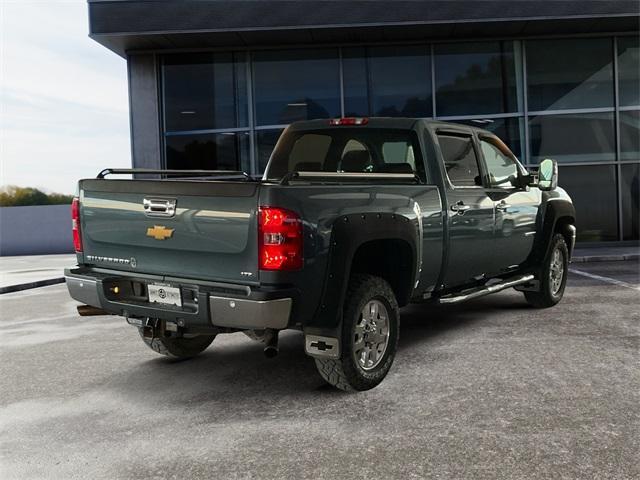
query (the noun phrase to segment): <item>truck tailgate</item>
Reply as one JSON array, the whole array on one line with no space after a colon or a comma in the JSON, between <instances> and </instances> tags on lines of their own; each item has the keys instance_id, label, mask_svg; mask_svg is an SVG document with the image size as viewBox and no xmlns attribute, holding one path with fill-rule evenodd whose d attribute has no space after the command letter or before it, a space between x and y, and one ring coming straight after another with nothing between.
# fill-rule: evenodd
<instances>
[{"instance_id":1,"label":"truck tailgate","mask_svg":"<svg viewBox=\"0 0 640 480\"><path fill-rule=\"evenodd\" d=\"M148 180L83 180L80 184L80 206L81 228L85 264L106 268L151 274L218 281L250 283L258 280L257 215L258 184L247 182ZM175 211L172 215L170 209L145 209L144 203L175 205Z\"/></svg>"}]
</instances>

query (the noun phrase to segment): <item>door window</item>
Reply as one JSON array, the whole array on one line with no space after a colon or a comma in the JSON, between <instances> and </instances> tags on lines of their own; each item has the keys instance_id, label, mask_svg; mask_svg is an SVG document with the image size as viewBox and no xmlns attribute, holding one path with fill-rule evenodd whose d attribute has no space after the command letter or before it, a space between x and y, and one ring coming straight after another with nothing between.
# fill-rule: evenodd
<instances>
[{"instance_id":1,"label":"door window","mask_svg":"<svg viewBox=\"0 0 640 480\"><path fill-rule=\"evenodd\" d=\"M489 184L491 187L508 188L513 188L518 186L518 167L514 159L504 153L493 143L485 139L481 139L480 144L486 166L489 179Z\"/></svg>"},{"instance_id":2,"label":"door window","mask_svg":"<svg viewBox=\"0 0 640 480\"><path fill-rule=\"evenodd\" d=\"M472 139L470 136L463 136L444 134L438 134L438 140L442 153L447 174L449 179L454 186L460 186L464 187L475 186L481 186L482 183L479 171L478 162Z\"/></svg>"}]
</instances>

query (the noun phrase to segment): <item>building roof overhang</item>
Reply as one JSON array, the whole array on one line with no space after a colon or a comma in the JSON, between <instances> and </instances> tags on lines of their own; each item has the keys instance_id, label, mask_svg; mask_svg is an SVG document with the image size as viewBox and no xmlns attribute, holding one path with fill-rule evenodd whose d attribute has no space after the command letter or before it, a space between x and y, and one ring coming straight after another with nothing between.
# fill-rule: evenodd
<instances>
[{"instance_id":1,"label":"building roof overhang","mask_svg":"<svg viewBox=\"0 0 640 480\"><path fill-rule=\"evenodd\" d=\"M169 1L149 0L88 0L90 37L122 56L135 51L249 47L432 40L471 38L499 38L559 35L637 32L639 27L640 3L634 0L594 0L586 2L581 0L428 0L419 2L400 0L375 1L351 0L331 1L307 0L285 1L263 0Z\"/></svg>"}]
</instances>

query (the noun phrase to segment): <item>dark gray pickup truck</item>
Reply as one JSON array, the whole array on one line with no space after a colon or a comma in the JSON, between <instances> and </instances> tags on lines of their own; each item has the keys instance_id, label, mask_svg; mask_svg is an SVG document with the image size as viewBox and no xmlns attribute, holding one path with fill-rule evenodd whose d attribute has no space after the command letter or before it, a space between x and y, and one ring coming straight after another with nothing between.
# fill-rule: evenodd
<instances>
[{"instance_id":1,"label":"dark gray pickup truck","mask_svg":"<svg viewBox=\"0 0 640 480\"><path fill-rule=\"evenodd\" d=\"M344 391L374 388L387 375L396 354L400 321L399 308L411 302L455 303L512 287L522 291L527 302L535 307L551 307L562 298L575 237L575 212L570 197L557 186L557 166L553 160L543 160L536 175L525 170L505 144L493 134L477 128L425 120L390 118L344 118L302 122L289 125L278 141L262 179L231 171L185 171L105 170L95 179L81 180L72 211L78 266L64 272L71 297L85 304L78 307L82 315L116 314L137 327L144 342L158 353L179 358L195 356L209 346L218 334L242 331L265 344L265 354L276 355L279 330L301 329L307 354L313 357L323 379ZM105 179L107 175L134 173L135 179Z\"/></svg>"}]
</instances>

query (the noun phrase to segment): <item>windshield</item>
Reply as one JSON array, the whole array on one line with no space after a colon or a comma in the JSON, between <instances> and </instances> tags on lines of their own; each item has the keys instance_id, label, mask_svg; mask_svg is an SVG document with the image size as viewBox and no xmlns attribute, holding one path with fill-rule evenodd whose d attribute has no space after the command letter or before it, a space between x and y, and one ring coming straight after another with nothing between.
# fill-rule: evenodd
<instances>
[{"instance_id":1,"label":"windshield","mask_svg":"<svg viewBox=\"0 0 640 480\"><path fill-rule=\"evenodd\" d=\"M411 130L380 128L339 128L298 131L285 131L272 154L265 176L269 180L278 180L288 173L293 171L306 172L415 173L424 179L424 167L416 134Z\"/></svg>"}]
</instances>

